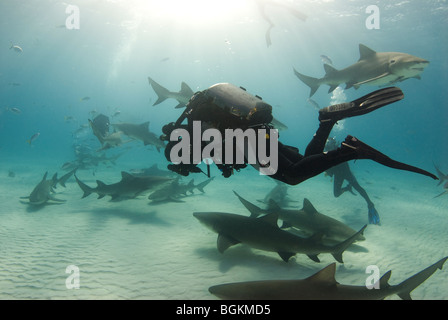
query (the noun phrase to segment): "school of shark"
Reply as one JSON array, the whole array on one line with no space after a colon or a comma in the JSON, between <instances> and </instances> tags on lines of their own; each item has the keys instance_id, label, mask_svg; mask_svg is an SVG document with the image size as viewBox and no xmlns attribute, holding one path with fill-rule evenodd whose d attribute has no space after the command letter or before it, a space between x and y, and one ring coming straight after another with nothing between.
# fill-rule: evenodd
<instances>
[{"instance_id":1,"label":"school of shark","mask_svg":"<svg viewBox=\"0 0 448 320\"><path fill-rule=\"evenodd\" d=\"M158 162L149 167L130 170L118 169L117 173L121 178L111 184L95 173L98 166L116 166L117 159L133 148L142 148L158 155L167 155L171 149L164 126L161 133L155 131L150 119L142 119L137 123L119 121L125 112L115 110L114 115L92 112L89 116L88 122L80 126L73 135L90 138L89 145L78 138L73 145L74 157L62 165L63 174L44 172L39 174L40 180L26 193L18 196L19 201L37 214L48 206L65 206L69 200L59 198L57 187L65 188L71 182L79 192L79 200L96 197L100 201L109 201L111 206L118 202L145 201L151 206L181 203L184 212L190 198L201 196L211 203L207 211L188 211L193 220L205 232L211 231L210 242L204 245L218 252L223 259L239 245L266 254L275 253L271 262L289 266L294 256L297 264L306 261L320 267L318 271L308 277L298 276L294 279L250 279L241 282L221 283L206 288L213 298L236 300L381 300L394 295L405 300L411 299L411 292L442 268L448 257L438 257L428 263L428 267L422 270L407 270L414 274L397 285L389 284L392 271L388 271L373 285L378 290L371 290L360 280L359 285L343 284L336 281L337 264L343 265L349 257L343 254L348 250L353 250L372 240L364 234L371 224L380 224L373 202L368 199L369 223L353 226L331 216L309 197L300 201L289 196L287 183L279 181L263 199L252 199L245 194L244 186L234 184L232 197L240 206L240 210L236 212L221 211L213 205L213 201L206 191L215 187L216 181L207 163L208 173L196 167L178 169L167 162ZM356 90L362 86L370 86L375 88L398 85L404 81L422 80L422 75L430 61L404 52L376 51L363 44L359 44L359 60L344 68L336 69L328 56L322 56L325 74L321 77L305 75L297 70L306 67L306 61L291 67L297 85L310 89L309 100L317 111L321 108L310 98L324 85L329 86L328 94L341 85L345 85L344 90ZM170 90L151 76L143 80L149 91L157 97L150 108L168 108L171 102L176 102L172 107L182 115L177 122L179 129L181 121L195 111L188 106L198 95L187 82L180 81L180 88ZM256 4L260 14L268 26L265 36L266 46L273 47L272 32L275 25L269 14L271 6L286 12L304 24L309 16L297 10L294 6L259 0ZM442 197L448 193L448 174L438 164L432 163L437 175L431 175L437 182L436 188L444 188L434 192L434 198ZM286 132L288 127L278 119L272 117L268 125ZM232 174L242 168L221 166L217 175ZM397 96L391 98L387 103L403 99L400 89L392 89ZM367 105L373 109L379 107L377 101L368 100L359 106ZM357 149L357 145L350 145L346 139L341 148L351 151ZM354 193L356 179L341 190ZM328 256L333 263L324 266L320 266L322 256ZM10 49L19 54L26 54L19 45L11 45ZM40 136L37 132L27 141L30 146ZM21 111L10 108L6 110L20 116ZM246 115L238 114L239 119L249 118L250 114ZM186 177L191 173L200 173L194 177ZM91 98L86 96L79 101L84 102ZM263 106L259 103L257 111Z\"/></svg>"}]
</instances>

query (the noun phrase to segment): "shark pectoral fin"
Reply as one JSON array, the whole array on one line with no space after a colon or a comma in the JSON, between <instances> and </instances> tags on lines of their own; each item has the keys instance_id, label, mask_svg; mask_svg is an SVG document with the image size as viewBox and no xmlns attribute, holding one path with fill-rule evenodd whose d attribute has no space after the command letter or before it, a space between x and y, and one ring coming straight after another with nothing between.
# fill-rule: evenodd
<instances>
[{"instance_id":1,"label":"shark pectoral fin","mask_svg":"<svg viewBox=\"0 0 448 320\"><path fill-rule=\"evenodd\" d=\"M330 87L328 91L328 93L330 93L334 91L338 86L339 85L334 85L330 86Z\"/></svg>"},{"instance_id":2,"label":"shark pectoral fin","mask_svg":"<svg viewBox=\"0 0 448 320\"><path fill-rule=\"evenodd\" d=\"M217 247L219 252L222 253L231 246L241 243L239 241L229 237L219 234L217 240Z\"/></svg>"},{"instance_id":3,"label":"shark pectoral fin","mask_svg":"<svg viewBox=\"0 0 448 320\"><path fill-rule=\"evenodd\" d=\"M288 262L291 257L295 255L295 253L287 252L278 252L279 256L286 262Z\"/></svg>"},{"instance_id":4,"label":"shark pectoral fin","mask_svg":"<svg viewBox=\"0 0 448 320\"><path fill-rule=\"evenodd\" d=\"M319 259L317 254L313 255L309 254L310 255L307 255L310 259L314 261L319 263L320 261L320 259Z\"/></svg>"},{"instance_id":5,"label":"shark pectoral fin","mask_svg":"<svg viewBox=\"0 0 448 320\"><path fill-rule=\"evenodd\" d=\"M182 108L186 106L184 103L179 103L179 104L174 107L179 109L180 108Z\"/></svg>"},{"instance_id":6,"label":"shark pectoral fin","mask_svg":"<svg viewBox=\"0 0 448 320\"><path fill-rule=\"evenodd\" d=\"M25 196L27 197L20 197L20 199L30 199L30 196Z\"/></svg>"}]
</instances>

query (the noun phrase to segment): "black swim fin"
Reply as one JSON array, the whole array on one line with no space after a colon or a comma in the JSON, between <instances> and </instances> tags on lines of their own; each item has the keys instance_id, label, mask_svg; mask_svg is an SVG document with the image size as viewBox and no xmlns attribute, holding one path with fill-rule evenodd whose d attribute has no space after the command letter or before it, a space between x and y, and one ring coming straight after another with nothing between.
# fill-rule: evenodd
<instances>
[{"instance_id":1,"label":"black swim fin","mask_svg":"<svg viewBox=\"0 0 448 320\"><path fill-rule=\"evenodd\" d=\"M400 162L394 160L352 136L348 135L345 140L342 144L342 148L349 148L356 151L357 155L357 159L369 159L388 167L396 169L408 171L424 175L433 178L434 180L438 180L438 177L431 173L422 169Z\"/></svg>"},{"instance_id":2,"label":"black swim fin","mask_svg":"<svg viewBox=\"0 0 448 320\"><path fill-rule=\"evenodd\" d=\"M388 87L370 93L353 101L329 106L319 110L319 121L323 122L326 121L337 121L346 118L365 114L387 105L403 99L405 94L397 87Z\"/></svg>"}]
</instances>

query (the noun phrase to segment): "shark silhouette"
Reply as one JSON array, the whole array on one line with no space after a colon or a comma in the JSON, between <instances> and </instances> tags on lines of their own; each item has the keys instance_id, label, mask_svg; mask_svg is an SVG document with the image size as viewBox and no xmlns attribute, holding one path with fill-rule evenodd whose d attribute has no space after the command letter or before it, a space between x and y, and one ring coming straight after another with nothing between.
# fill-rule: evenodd
<instances>
[{"instance_id":1,"label":"shark silhouette","mask_svg":"<svg viewBox=\"0 0 448 320\"><path fill-rule=\"evenodd\" d=\"M28 199L28 201L20 201L25 204L29 204L35 206L39 206L45 204L49 201L54 201L51 203L62 203L67 200L61 200L53 197L51 193L54 192L55 187L58 182L57 173L53 175L52 179L48 180L47 179L48 172L45 173L41 181L38 183L29 196L25 197L21 197L20 199Z\"/></svg>"},{"instance_id":2,"label":"shark silhouette","mask_svg":"<svg viewBox=\"0 0 448 320\"><path fill-rule=\"evenodd\" d=\"M253 248L273 252L277 252L282 259L286 262L297 253L305 254L311 259L316 262L320 262L318 255L321 253L331 253L338 262L343 263L342 254L363 232L366 226L344 241L332 246L323 245L318 237L303 238L288 232L280 229L277 224L278 214L274 213L258 218L248 217L231 213L213 212L194 212L193 215L202 223L207 227L218 234L217 246L219 252L223 253L228 248L239 243L246 244Z\"/></svg>"},{"instance_id":3,"label":"shark silhouette","mask_svg":"<svg viewBox=\"0 0 448 320\"><path fill-rule=\"evenodd\" d=\"M249 202L234 191L235 194L246 208L250 211L252 217L256 217L260 215L267 214L275 212L279 215L279 219L283 220L282 228L293 227L312 234L320 234L326 239L340 241L344 240L356 233L356 230L353 229L340 221L318 212L309 200L305 198L303 202L303 208L299 210L295 209L284 209L277 205L275 201L271 199L268 209L264 210ZM359 235L356 240L365 240L364 235Z\"/></svg>"},{"instance_id":4,"label":"shark silhouette","mask_svg":"<svg viewBox=\"0 0 448 320\"><path fill-rule=\"evenodd\" d=\"M98 199L102 198L106 196L110 196L111 200L128 199L136 198L139 195L146 191L159 186L164 183L171 181L172 179L167 177L151 176L144 177L142 176L135 176L123 171L121 173L122 178L119 182L108 185L101 181L97 180L97 187L93 188L80 181L76 175L75 176L77 182L81 189L84 193L82 197L83 199L93 193L98 193Z\"/></svg>"},{"instance_id":5,"label":"shark silhouette","mask_svg":"<svg viewBox=\"0 0 448 320\"><path fill-rule=\"evenodd\" d=\"M307 76L300 73L294 69L295 75L303 82L310 87L310 96L311 98L321 85L326 84L330 86L329 92L333 91L341 84L346 83L346 89L353 87L356 89L362 85L385 86L400 82L410 78L415 78L420 79L420 75L429 64L429 61L409 54L397 52L377 52L362 44L359 44L360 58L357 62L341 70L338 70L328 64L324 64L324 68L326 73L324 77L319 79Z\"/></svg>"},{"instance_id":6,"label":"shark silhouette","mask_svg":"<svg viewBox=\"0 0 448 320\"><path fill-rule=\"evenodd\" d=\"M389 281L391 274L390 270L382 276L377 284L380 285L378 289L369 289L365 286L342 285L335 280L336 263L332 263L315 274L303 280L271 280L257 281L223 284L210 287L208 292L222 299L245 300L380 300L392 295L396 294L401 298L405 300L411 300L410 293L427 279L438 269L442 269L443 265L448 258L446 257L397 285L389 285Z\"/></svg>"}]
</instances>

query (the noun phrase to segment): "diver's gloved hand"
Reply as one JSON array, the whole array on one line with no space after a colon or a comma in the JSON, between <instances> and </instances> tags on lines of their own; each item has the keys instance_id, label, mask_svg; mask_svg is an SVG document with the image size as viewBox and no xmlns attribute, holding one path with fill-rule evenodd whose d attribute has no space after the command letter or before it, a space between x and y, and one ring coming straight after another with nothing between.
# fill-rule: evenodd
<instances>
[{"instance_id":1,"label":"diver's gloved hand","mask_svg":"<svg viewBox=\"0 0 448 320\"><path fill-rule=\"evenodd\" d=\"M373 224L380 225L380 218L378 213L373 205L369 205L371 206L368 206L368 218L369 224Z\"/></svg>"}]
</instances>

